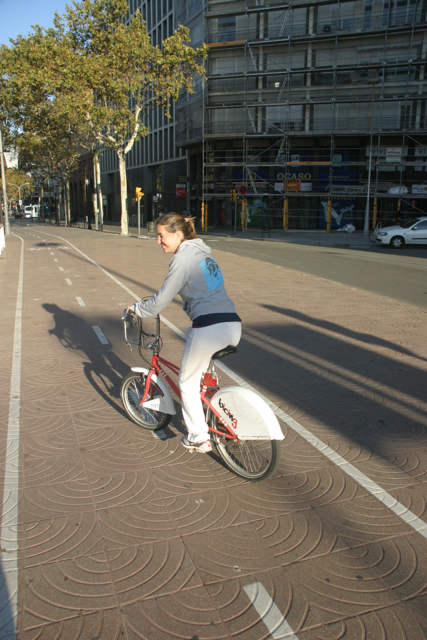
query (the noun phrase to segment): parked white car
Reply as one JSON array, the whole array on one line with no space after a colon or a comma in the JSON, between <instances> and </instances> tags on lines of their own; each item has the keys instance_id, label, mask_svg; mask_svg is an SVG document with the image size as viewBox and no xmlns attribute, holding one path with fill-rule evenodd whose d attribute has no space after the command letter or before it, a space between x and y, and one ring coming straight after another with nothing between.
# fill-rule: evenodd
<instances>
[{"instance_id":1,"label":"parked white car","mask_svg":"<svg viewBox=\"0 0 427 640\"><path fill-rule=\"evenodd\" d=\"M427 217L421 217L403 222L399 225L383 227L378 230L376 237L377 242L381 242L382 244L389 245L394 248L401 248L406 244L423 244L427 245Z\"/></svg>"}]
</instances>

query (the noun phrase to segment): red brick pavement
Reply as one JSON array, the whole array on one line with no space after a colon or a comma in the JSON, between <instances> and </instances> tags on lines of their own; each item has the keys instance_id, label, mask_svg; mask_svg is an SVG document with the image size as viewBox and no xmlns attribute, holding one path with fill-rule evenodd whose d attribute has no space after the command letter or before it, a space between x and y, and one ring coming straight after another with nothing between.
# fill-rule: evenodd
<instances>
[{"instance_id":1,"label":"red brick pavement","mask_svg":"<svg viewBox=\"0 0 427 640\"><path fill-rule=\"evenodd\" d=\"M178 444L184 428L179 416L172 421L163 440L129 422L117 399L121 378L141 359L125 347L119 319L122 308L132 300L119 286L65 242L65 238L142 297L159 290L169 262L153 241L50 226L17 224L12 229L25 240L22 384L20 538L18 637L22 640L143 638L147 640L281 638L292 631L299 640L376 640L380 638L420 640L427 637L427 540L285 423L281 465L274 478L259 484L246 483L226 470L215 456L189 455ZM276 403L279 407L427 523L426 312L297 272L213 249L244 325L244 335L237 354L228 358L227 365ZM4 459L20 240L12 236L0 262L1 310L1 469ZM162 327L165 357L178 361L183 342L170 328ZM182 331L189 324L177 300L163 314ZM253 583L273 598L250 602ZM99 326L110 343L102 346L91 327Z\"/></svg>"}]
</instances>

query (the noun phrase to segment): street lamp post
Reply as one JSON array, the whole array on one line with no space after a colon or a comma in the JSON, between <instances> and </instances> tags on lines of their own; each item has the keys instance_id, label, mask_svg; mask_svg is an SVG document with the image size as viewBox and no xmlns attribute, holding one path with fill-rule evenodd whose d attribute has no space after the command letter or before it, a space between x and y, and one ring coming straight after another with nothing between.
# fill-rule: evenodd
<instances>
[{"instance_id":1,"label":"street lamp post","mask_svg":"<svg viewBox=\"0 0 427 640\"><path fill-rule=\"evenodd\" d=\"M374 96L375 84L372 84L371 121L370 147L369 158L368 178L367 193L364 224L364 236L369 236L369 224L370 202L370 192L371 178L372 156L373 128L374 112Z\"/></svg>"},{"instance_id":2,"label":"street lamp post","mask_svg":"<svg viewBox=\"0 0 427 640\"><path fill-rule=\"evenodd\" d=\"M1 175L3 187L4 214L5 235L7 236L10 235L10 225L8 211L8 206L7 193L5 173L4 163L4 159L2 141L2 137L1 126L0 129L0 153Z\"/></svg>"},{"instance_id":3,"label":"street lamp post","mask_svg":"<svg viewBox=\"0 0 427 640\"><path fill-rule=\"evenodd\" d=\"M9 185L16 187L18 190L18 204L20 204L21 199L20 192L21 188L25 186L27 186L31 183L24 183L21 185L20 186L13 183L9 182Z\"/></svg>"}]
</instances>

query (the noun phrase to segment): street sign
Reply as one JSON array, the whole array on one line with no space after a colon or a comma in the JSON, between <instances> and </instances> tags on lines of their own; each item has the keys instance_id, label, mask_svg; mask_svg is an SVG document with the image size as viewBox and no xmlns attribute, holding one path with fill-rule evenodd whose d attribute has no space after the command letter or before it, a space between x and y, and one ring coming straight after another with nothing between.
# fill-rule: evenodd
<instances>
[{"instance_id":1,"label":"street sign","mask_svg":"<svg viewBox=\"0 0 427 640\"><path fill-rule=\"evenodd\" d=\"M178 178L180 183L186 183L187 181L187 176L181 176L183 175L179 176L179 178Z\"/></svg>"},{"instance_id":2,"label":"street sign","mask_svg":"<svg viewBox=\"0 0 427 640\"><path fill-rule=\"evenodd\" d=\"M14 152L4 152L4 155L7 169L8 168L18 168L18 153Z\"/></svg>"},{"instance_id":3,"label":"street sign","mask_svg":"<svg viewBox=\"0 0 427 640\"><path fill-rule=\"evenodd\" d=\"M176 198L185 198L186 196L186 186L181 184L177 184L176 187Z\"/></svg>"},{"instance_id":4,"label":"street sign","mask_svg":"<svg viewBox=\"0 0 427 640\"><path fill-rule=\"evenodd\" d=\"M248 190L248 187L245 185L240 185L238 188L238 190L239 194L243 196L247 194Z\"/></svg>"}]
</instances>

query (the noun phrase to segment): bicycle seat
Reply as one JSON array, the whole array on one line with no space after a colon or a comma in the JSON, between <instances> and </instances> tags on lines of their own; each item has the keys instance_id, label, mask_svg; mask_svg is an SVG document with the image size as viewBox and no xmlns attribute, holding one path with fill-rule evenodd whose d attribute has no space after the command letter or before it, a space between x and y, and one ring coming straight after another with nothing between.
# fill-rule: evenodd
<instances>
[{"instance_id":1,"label":"bicycle seat","mask_svg":"<svg viewBox=\"0 0 427 640\"><path fill-rule=\"evenodd\" d=\"M221 359L228 355L232 354L237 352L237 348L232 346L227 346L227 347L214 353L211 357L212 360Z\"/></svg>"}]
</instances>

